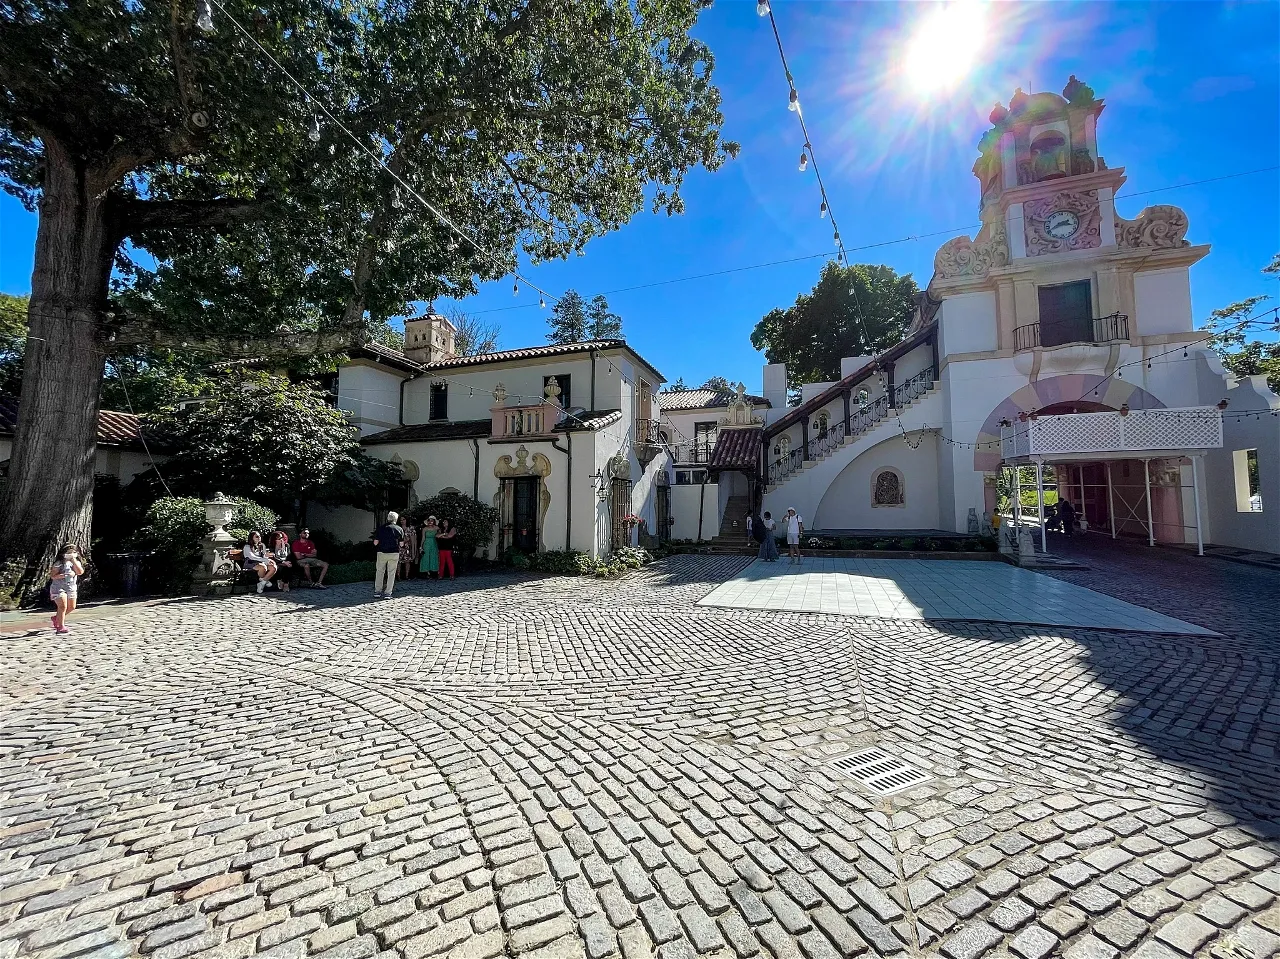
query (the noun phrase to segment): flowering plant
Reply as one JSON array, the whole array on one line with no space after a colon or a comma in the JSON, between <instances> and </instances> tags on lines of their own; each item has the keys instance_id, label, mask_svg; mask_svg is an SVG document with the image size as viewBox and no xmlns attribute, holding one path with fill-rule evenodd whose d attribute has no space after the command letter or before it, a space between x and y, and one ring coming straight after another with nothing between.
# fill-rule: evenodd
<instances>
[{"instance_id":1,"label":"flowering plant","mask_svg":"<svg viewBox=\"0 0 1280 959\"><path fill-rule=\"evenodd\" d=\"M629 529L640 525L642 521L641 517L635 514L629 514L623 517L623 522Z\"/></svg>"}]
</instances>

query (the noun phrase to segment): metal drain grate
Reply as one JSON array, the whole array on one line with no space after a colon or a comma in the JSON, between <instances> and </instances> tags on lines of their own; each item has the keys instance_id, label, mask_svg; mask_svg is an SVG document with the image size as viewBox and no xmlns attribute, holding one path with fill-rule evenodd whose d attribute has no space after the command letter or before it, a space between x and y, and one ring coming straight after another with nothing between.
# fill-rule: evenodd
<instances>
[{"instance_id":1,"label":"metal drain grate","mask_svg":"<svg viewBox=\"0 0 1280 959\"><path fill-rule=\"evenodd\" d=\"M890 795L930 781L932 776L902 760L887 753L881 749L874 747L831 761L829 765L865 786L868 790L884 795Z\"/></svg>"}]
</instances>

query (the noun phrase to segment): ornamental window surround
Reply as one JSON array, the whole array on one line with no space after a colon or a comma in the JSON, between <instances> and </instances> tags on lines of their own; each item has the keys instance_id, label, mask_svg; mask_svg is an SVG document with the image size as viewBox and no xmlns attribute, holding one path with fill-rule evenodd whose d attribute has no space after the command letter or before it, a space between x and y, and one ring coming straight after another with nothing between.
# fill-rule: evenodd
<instances>
[{"instance_id":1,"label":"ornamental window surround","mask_svg":"<svg viewBox=\"0 0 1280 959\"><path fill-rule=\"evenodd\" d=\"M905 484L903 474L894 467L882 467L874 472L871 479L872 507L900 507L905 506Z\"/></svg>"}]
</instances>

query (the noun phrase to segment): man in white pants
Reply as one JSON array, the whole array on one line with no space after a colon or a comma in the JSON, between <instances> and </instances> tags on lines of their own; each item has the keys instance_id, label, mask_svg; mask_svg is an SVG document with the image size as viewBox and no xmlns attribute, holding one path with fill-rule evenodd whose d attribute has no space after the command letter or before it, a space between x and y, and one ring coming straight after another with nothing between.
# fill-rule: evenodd
<instances>
[{"instance_id":1,"label":"man in white pants","mask_svg":"<svg viewBox=\"0 0 1280 959\"><path fill-rule=\"evenodd\" d=\"M794 508L789 508L784 518L784 526L786 533L789 556L792 564L797 564L801 561L800 546L800 538L804 529L802 517L799 516Z\"/></svg>"},{"instance_id":2,"label":"man in white pants","mask_svg":"<svg viewBox=\"0 0 1280 959\"><path fill-rule=\"evenodd\" d=\"M388 513L386 523L377 529L372 538L376 549L375 587L374 598L391 598L395 581L404 532L397 524L399 514L393 511Z\"/></svg>"}]
</instances>

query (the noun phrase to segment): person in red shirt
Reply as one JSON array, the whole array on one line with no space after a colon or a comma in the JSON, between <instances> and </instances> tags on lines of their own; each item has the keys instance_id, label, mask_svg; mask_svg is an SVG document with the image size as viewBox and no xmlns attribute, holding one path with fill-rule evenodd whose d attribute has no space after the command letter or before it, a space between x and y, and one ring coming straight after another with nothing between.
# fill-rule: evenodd
<instances>
[{"instance_id":1,"label":"person in red shirt","mask_svg":"<svg viewBox=\"0 0 1280 959\"><path fill-rule=\"evenodd\" d=\"M329 568L329 564L317 557L315 544L310 539L309 528L300 530L299 538L292 543L292 550L308 584L320 589L328 589L323 585L323 580ZM317 580L313 582L311 575L312 568L318 568L320 572Z\"/></svg>"}]
</instances>

